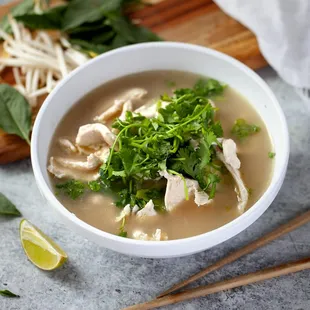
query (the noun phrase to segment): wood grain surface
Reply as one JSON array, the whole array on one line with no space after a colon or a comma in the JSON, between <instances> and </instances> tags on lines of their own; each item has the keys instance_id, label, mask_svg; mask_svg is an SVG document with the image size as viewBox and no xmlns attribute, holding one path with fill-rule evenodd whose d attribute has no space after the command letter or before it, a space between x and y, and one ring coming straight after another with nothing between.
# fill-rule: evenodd
<instances>
[{"instance_id":1,"label":"wood grain surface","mask_svg":"<svg viewBox=\"0 0 310 310\"><path fill-rule=\"evenodd\" d=\"M218 6L210 0L156 0L157 4L150 6L146 6L128 15L137 23L146 26L155 32L165 40L191 43L209 47L230 55L236 58L253 69L261 68L267 65L266 61L261 54L255 36L246 28L220 10ZM5 164L29 157L30 155L30 149L26 142L14 135L9 135L0 130L0 164ZM6 82L14 85L14 79L10 70L6 69L1 75L1 83ZM0 6L0 18L5 15L16 2L4 6ZM38 111L34 111L35 116Z\"/></svg>"}]
</instances>

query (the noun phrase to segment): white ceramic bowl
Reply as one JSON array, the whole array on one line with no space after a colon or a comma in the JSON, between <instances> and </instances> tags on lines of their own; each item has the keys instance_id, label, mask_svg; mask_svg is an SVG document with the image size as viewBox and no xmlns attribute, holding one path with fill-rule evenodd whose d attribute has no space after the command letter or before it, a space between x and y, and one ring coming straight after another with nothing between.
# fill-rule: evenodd
<instances>
[{"instance_id":1,"label":"white ceramic bowl","mask_svg":"<svg viewBox=\"0 0 310 310\"><path fill-rule=\"evenodd\" d=\"M68 227L89 239L105 247L122 253L136 256L157 258L182 256L205 250L218 244L234 236L245 229L261 216L275 198L284 180L289 156L289 142L287 125L284 115L276 98L265 82L253 71L238 61L228 56L213 50L188 44L165 42L139 44L122 48L106 53L92 60L75 70L59 83L45 101L38 115L33 129L31 151L33 169L37 184L41 192L55 211L57 212ZM48 149L57 125L70 108L83 96L97 87L108 81L130 74L150 70L181 70L215 78L230 85L246 97L260 115L266 124L273 142L276 154L274 172L270 186L258 202L242 215L229 223L215 230L196 236L185 239L155 242L142 241L119 237L93 227L79 219L65 208L55 197L47 174Z\"/></svg>"}]
</instances>

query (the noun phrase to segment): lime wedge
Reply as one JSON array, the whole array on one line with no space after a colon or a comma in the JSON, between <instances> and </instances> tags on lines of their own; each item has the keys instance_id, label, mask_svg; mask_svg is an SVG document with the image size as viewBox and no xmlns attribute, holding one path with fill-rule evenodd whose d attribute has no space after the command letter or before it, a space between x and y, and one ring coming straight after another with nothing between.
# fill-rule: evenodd
<instances>
[{"instance_id":1,"label":"lime wedge","mask_svg":"<svg viewBox=\"0 0 310 310\"><path fill-rule=\"evenodd\" d=\"M45 270L53 270L61 266L67 259L67 254L52 240L36 227L29 222L25 219L23 219L20 224L20 237L23 248L27 256L31 262L39 268Z\"/></svg>"}]
</instances>

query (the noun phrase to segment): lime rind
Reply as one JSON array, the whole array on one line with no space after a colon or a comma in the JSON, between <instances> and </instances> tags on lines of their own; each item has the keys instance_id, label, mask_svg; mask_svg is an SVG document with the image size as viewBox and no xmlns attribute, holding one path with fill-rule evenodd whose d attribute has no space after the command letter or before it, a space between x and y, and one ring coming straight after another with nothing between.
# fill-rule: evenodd
<instances>
[{"instance_id":1,"label":"lime rind","mask_svg":"<svg viewBox=\"0 0 310 310\"><path fill-rule=\"evenodd\" d=\"M67 254L51 239L35 226L25 219L23 219L20 224L20 237L24 251L31 262L41 269L46 270L51 270L55 269L59 267L65 262L67 258Z\"/></svg>"}]
</instances>

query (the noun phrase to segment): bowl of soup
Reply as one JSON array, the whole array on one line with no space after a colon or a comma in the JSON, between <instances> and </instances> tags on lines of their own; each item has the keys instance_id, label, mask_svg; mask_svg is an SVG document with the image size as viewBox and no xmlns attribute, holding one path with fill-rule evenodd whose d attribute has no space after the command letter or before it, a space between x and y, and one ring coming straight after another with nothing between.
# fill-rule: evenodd
<instances>
[{"instance_id":1,"label":"bowl of soup","mask_svg":"<svg viewBox=\"0 0 310 310\"><path fill-rule=\"evenodd\" d=\"M69 228L104 247L126 254L144 257L178 257L205 250L229 239L245 229L261 216L277 195L285 177L289 153L288 131L285 118L277 99L264 81L253 71L235 59L211 49L181 43L162 42L139 44L114 50L97 57L71 73L55 88L45 101L38 115L33 129L31 150L33 170L38 187L47 201Z\"/></svg>"}]
</instances>

